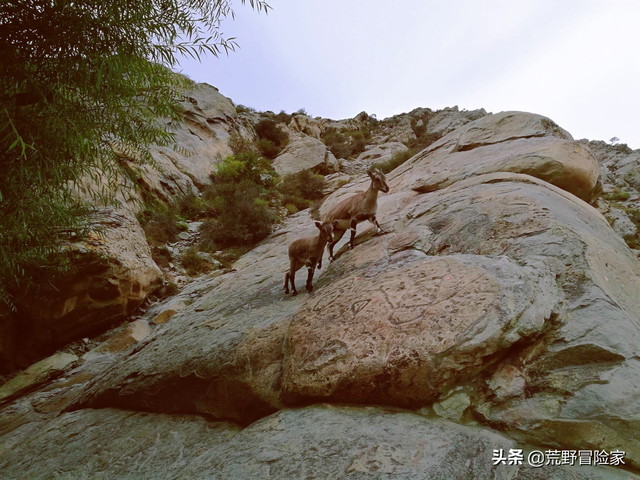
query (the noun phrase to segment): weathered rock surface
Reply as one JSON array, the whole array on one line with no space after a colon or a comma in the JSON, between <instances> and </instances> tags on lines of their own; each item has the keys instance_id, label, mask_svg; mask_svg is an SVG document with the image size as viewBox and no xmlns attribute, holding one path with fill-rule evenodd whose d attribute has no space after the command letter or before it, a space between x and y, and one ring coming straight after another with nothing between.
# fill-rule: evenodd
<instances>
[{"instance_id":1,"label":"weathered rock surface","mask_svg":"<svg viewBox=\"0 0 640 480\"><path fill-rule=\"evenodd\" d=\"M606 216L611 219L613 228L621 237L626 238L631 238L635 236L638 232L636 225L631 221L626 213L620 209L616 208L610 208Z\"/></svg>"},{"instance_id":2,"label":"weathered rock surface","mask_svg":"<svg viewBox=\"0 0 640 480\"><path fill-rule=\"evenodd\" d=\"M0 439L5 471L39 472L49 461L26 458L24 449L43 449L46 458L67 458L67 472L77 463L91 465L86 474L121 475L171 475L178 471L135 460L154 448L145 440L123 464L110 460L124 456L120 442L104 452L110 466L102 467L63 446L77 436L90 446L100 437L98 428L79 428L70 419L81 418L84 425L105 414L106 435L128 439L140 430L147 438L157 435L159 451L172 452L166 423L184 422L175 428L176 444L187 446L181 458L166 454L186 478L299 478L301 473L330 478L638 478L618 467L533 469L491 465L492 449L624 450L624 468L638 472L640 462L640 262L603 216L582 199L591 200L600 192L598 165L590 151L550 120L538 115L509 112L475 116L389 175L390 193L379 196L377 217L386 234L378 235L370 224L359 224L355 249L337 248L335 261L316 272L313 293L288 297L282 292L289 242L317 231L306 211L290 217L282 228L236 262L232 272L194 281L177 296L152 309L142 320L149 323L165 315L158 328L122 355L79 369L46 392L37 392L1 410L0 432L13 431ZM210 421L227 439L216 437L190 458L194 433L207 440L203 420L190 414L205 414L211 419L238 421L245 429ZM331 194L319 212L369 185L363 176ZM113 407L159 413L120 417ZM372 404L415 410L429 419L410 412L367 407ZM409 122L410 128L428 126L428 116ZM307 275L298 273L299 287ZM70 412L52 419L61 409Z\"/></svg>"},{"instance_id":3,"label":"weathered rock surface","mask_svg":"<svg viewBox=\"0 0 640 480\"><path fill-rule=\"evenodd\" d=\"M599 163L587 147L572 140L571 136L546 117L522 112L504 112L499 114L485 116L464 126L433 144L400 167L391 186L402 189L411 188L420 192L427 192L443 188L463 179L494 172L507 172L526 173L558 186L589 202L598 192L598 181L600 176Z\"/></svg>"},{"instance_id":4,"label":"weathered rock surface","mask_svg":"<svg viewBox=\"0 0 640 480\"><path fill-rule=\"evenodd\" d=\"M71 479L89 478L230 479L366 478L371 479L405 478L410 479L570 479L634 479L639 477L612 467L560 467L533 469L523 465L492 465L493 450L507 451L518 446L513 441L490 430L421 417L410 412L391 409L318 405L296 410L283 410L242 430L232 423L208 421L199 416L140 413L112 409L86 410L64 414L51 421L25 425L0 439L0 470L6 479L49 478L58 475Z\"/></svg>"},{"instance_id":5,"label":"weathered rock surface","mask_svg":"<svg viewBox=\"0 0 640 480\"><path fill-rule=\"evenodd\" d=\"M636 192L640 192L640 150L632 150L623 144L617 145L612 145L608 144L603 141L590 141L582 140L581 142L587 144L598 158L601 164L604 177L606 182L622 187L626 187L632 189Z\"/></svg>"},{"instance_id":6,"label":"weathered rock surface","mask_svg":"<svg viewBox=\"0 0 640 480\"><path fill-rule=\"evenodd\" d=\"M161 285L162 273L153 260L143 230L133 215L126 209L115 210L110 208L102 208L94 217L99 230L89 238L77 243L69 244L78 271L56 284L55 294L41 298L24 298L19 300L21 327L32 333L29 337L36 346L54 346L100 330L113 323L121 320L136 309L152 290Z\"/></svg>"},{"instance_id":7,"label":"weathered rock surface","mask_svg":"<svg viewBox=\"0 0 640 480\"><path fill-rule=\"evenodd\" d=\"M28 424L0 438L0 470L4 479L45 478L58 477L72 479L96 478L121 479L155 478L160 479L187 478L206 478L198 475L185 477L185 471L192 461L204 453L215 450L239 432L239 427L224 422L212 423L196 416L155 415L117 410L85 410L61 416L46 424Z\"/></svg>"},{"instance_id":8,"label":"weathered rock surface","mask_svg":"<svg viewBox=\"0 0 640 480\"><path fill-rule=\"evenodd\" d=\"M301 114L294 114L291 121L288 126L290 130L295 132L302 133L309 136L314 138L319 139L322 131L321 125L319 121L311 118L307 115Z\"/></svg>"},{"instance_id":9,"label":"weathered rock surface","mask_svg":"<svg viewBox=\"0 0 640 480\"><path fill-rule=\"evenodd\" d=\"M527 175L507 173L476 176L434 193L399 192L381 197L378 216L389 236L372 236L372 229L362 231L356 249L342 253L317 280L315 294L283 300L281 277L272 273L285 270L285 250L291 239L310 233L314 228L304 214L236 264L237 272L202 285L202 296L135 349L133 354L93 381L78 406L121 406L169 412L199 412L249 423L280 408L318 401L385 404L416 408L445 400L458 385L471 385L471 410L488 424L507 431L524 442L554 445L564 448L626 449L628 465L640 466L640 445L635 424L640 412L640 401L636 401L640 365L635 361L640 343L636 312L640 311L640 265L598 211L563 190Z\"/></svg>"},{"instance_id":10,"label":"weathered rock surface","mask_svg":"<svg viewBox=\"0 0 640 480\"><path fill-rule=\"evenodd\" d=\"M273 166L277 173L282 176L294 174L301 171L321 168L328 159L328 151L324 143L312 137L303 137L292 140L280 155L274 159Z\"/></svg>"},{"instance_id":11,"label":"weathered rock surface","mask_svg":"<svg viewBox=\"0 0 640 480\"><path fill-rule=\"evenodd\" d=\"M327 405L295 410L285 410L255 423L235 436L219 452L209 451L191 463L188 474L195 476L200 472L216 471L215 475L205 478L258 478L271 479L316 478L336 479L343 478L406 478L437 479L489 478L506 479L515 473L516 468L507 466L493 467L489 459L493 448L509 448L513 442L494 433L441 421L426 419L412 413L387 411L377 408L332 407Z\"/></svg>"},{"instance_id":12,"label":"weathered rock surface","mask_svg":"<svg viewBox=\"0 0 640 480\"><path fill-rule=\"evenodd\" d=\"M382 163L391 159L394 154L406 151L409 149L402 143L398 142L392 142L384 144L377 145L364 151L358 156L357 161L366 163L370 165L374 163Z\"/></svg>"},{"instance_id":13,"label":"weathered rock surface","mask_svg":"<svg viewBox=\"0 0 640 480\"><path fill-rule=\"evenodd\" d=\"M148 323L143 320L137 320L126 325L117 331L107 340L103 342L95 348L88 352L83 357L85 360L97 355L123 352L133 345L139 342L145 338L151 333L151 329Z\"/></svg>"},{"instance_id":14,"label":"weathered rock surface","mask_svg":"<svg viewBox=\"0 0 640 480\"><path fill-rule=\"evenodd\" d=\"M150 175L144 177L158 180L161 184L172 185L161 177L168 175L175 185L184 193L182 184L189 184L178 172L184 175L199 187L211 184L210 174L215 171L215 165L226 156L232 154L228 141L230 132L234 126L236 131L246 134L246 130L242 129L241 123L234 120L235 108L232 101L220 94L216 88L206 84L199 84L185 94L188 100L183 103L185 110L183 114L184 122L171 127L180 148L179 152L169 147L153 147L152 152L160 167L160 176Z\"/></svg>"},{"instance_id":15,"label":"weathered rock surface","mask_svg":"<svg viewBox=\"0 0 640 480\"><path fill-rule=\"evenodd\" d=\"M78 360L77 356L66 353L58 353L34 364L14 377L9 381L0 386L0 405L9 399L41 385L59 375L66 370L71 368Z\"/></svg>"},{"instance_id":16,"label":"weathered rock surface","mask_svg":"<svg viewBox=\"0 0 640 480\"><path fill-rule=\"evenodd\" d=\"M396 142L408 143L417 138L411 123L411 118L404 116L399 118L399 120L394 126L391 134L385 138L385 143Z\"/></svg>"}]
</instances>

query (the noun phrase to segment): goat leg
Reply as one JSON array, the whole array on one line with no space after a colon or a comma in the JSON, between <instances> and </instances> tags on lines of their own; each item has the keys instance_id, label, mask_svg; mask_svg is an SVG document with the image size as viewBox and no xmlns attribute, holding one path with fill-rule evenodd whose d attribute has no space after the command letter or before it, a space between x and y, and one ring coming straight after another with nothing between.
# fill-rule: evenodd
<instances>
[{"instance_id":1,"label":"goat leg","mask_svg":"<svg viewBox=\"0 0 640 480\"><path fill-rule=\"evenodd\" d=\"M295 296L296 296L298 292L297 291L295 285L295 270L292 270L290 274L290 279L292 290L292 295Z\"/></svg>"},{"instance_id":2,"label":"goat leg","mask_svg":"<svg viewBox=\"0 0 640 480\"><path fill-rule=\"evenodd\" d=\"M370 218L370 222L376 226L378 231L377 230L377 234L381 234L385 233L382 229L377 221L375 215Z\"/></svg>"},{"instance_id":3,"label":"goat leg","mask_svg":"<svg viewBox=\"0 0 640 480\"><path fill-rule=\"evenodd\" d=\"M354 247L354 241L356 234L357 219L352 219L350 225L350 231L351 229L350 238L350 248L353 249Z\"/></svg>"},{"instance_id":4,"label":"goat leg","mask_svg":"<svg viewBox=\"0 0 640 480\"><path fill-rule=\"evenodd\" d=\"M307 291L310 293L312 292L313 288L312 282L314 274L315 267L311 265L308 269L308 275L306 287Z\"/></svg>"}]
</instances>

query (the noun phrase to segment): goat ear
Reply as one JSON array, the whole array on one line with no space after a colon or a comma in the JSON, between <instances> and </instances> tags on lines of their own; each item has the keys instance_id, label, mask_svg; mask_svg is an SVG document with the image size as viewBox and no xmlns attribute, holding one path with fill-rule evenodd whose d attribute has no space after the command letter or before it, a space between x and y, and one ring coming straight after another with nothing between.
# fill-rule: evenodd
<instances>
[{"instance_id":1,"label":"goat ear","mask_svg":"<svg viewBox=\"0 0 640 480\"><path fill-rule=\"evenodd\" d=\"M372 179L373 177L373 172L371 168L370 167L367 171L367 173Z\"/></svg>"},{"instance_id":2,"label":"goat ear","mask_svg":"<svg viewBox=\"0 0 640 480\"><path fill-rule=\"evenodd\" d=\"M321 229L322 225L321 223L316 221L315 224L318 229Z\"/></svg>"}]
</instances>

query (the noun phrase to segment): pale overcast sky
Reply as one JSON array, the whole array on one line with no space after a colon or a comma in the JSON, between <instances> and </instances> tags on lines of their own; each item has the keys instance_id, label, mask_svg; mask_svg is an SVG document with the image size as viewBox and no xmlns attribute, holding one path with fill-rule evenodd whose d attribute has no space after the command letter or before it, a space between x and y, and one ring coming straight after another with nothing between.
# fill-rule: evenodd
<instances>
[{"instance_id":1,"label":"pale overcast sky","mask_svg":"<svg viewBox=\"0 0 640 480\"><path fill-rule=\"evenodd\" d=\"M640 0L270 0L273 9L266 16L236 2L236 21L226 20L221 28L225 35L236 37L241 48L227 57L205 57L201 63L184 59L181 70L195 81L211 83L236 103L263 110L292 112L304 107L310 115L338 119L352 117L364 110L380 119L420 107L438 109L454 105L470 110L482 107L493 113L506 110L530 111L550 117L577 139L607 140L615 136L634 149L640 148L640 65L638 61L640 45Z\"/></svg>"}]
</instances>

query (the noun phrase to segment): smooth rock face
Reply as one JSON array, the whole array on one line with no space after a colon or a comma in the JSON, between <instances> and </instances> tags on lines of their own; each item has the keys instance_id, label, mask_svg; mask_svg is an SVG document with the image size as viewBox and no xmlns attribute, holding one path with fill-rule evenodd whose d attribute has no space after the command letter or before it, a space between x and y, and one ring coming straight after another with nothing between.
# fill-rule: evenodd
<instances>
[{"instance_id":1,"label":"smooth rock face","mask_svg":"<svg viewBox=\"0 0 640 480\"><path fill-rule=\"evenodd\" d=\"M491 458L492 448L512 448L512 441L491 432L469 427L463 427L444 421L426 419L412 413L387 411L377 408L364 408L315 406L298 410L285 410L255 423L238 434L217 452L211 450L192 462L186 472L188 477L203 472L216 472L201 478L229 479L234 478L287 479L310 478L339 479L343 478L376 479L400 478L415 479L461 479L482 478L509 479L517 469L507 466L492 466Z\"/></svg>"},{"instance_id":2,"label":"smooth rock face","mask_svg":"<svg viewBox=\"0 0 640 480\"><path fill-rule=\"evenodd\" d=\"M283 294L288 245L297 238L314 235L317 230L306 211L289 217L284 227L237 261L232 272L195 281L176 296L146 313L146 323L171 310L171 319L74 389L28 406L17 403L4 427L17 435L0 437L7 472L20 463L37 473L38 460L28 460L20 444L36 450L53 418L48 417L23 425L39 408L51 416L56 408L80 411L60 415L49 453L70 458L63 445L78 432L67 420L75 415L96 415L89 408L116 407L181 415L187 424L188 413L201 413L220 420L234 420L247 428L221 442L179 462L184 478L297 478L321 474L323 478L636 478L618 468L513 468L491 465L493 448L625 450L625 469L640 470L640 263L602 215L575 195L589 200L599 192L599 173L588 150L550 120L538 115L508 112L471 120L388 175L391 192L379 195L377 217L385 233L380 236L369 222L359 224L354 250L348 250L345 237L334 250L336 259L315 272L313 293L293 297ZM353 193L366 190L371 182L363 176L328 196L320 213ZM413 409L429 417L365 406L369 404ZM118 472L145 472L138 462ZM296 278L301 291L306 275L302 270ZM178 435L192 427L183 425L175 430Z\"/></svg>"},{"instance_id":3,"label":"smooth rock face","mask_svg":"<svg viewBox=\"0 0 640 480\"><path fill-rule=\"evenodd\" d=\"M0 404L28 390L36 387L55 377L73 366L79 360L76 355L65 353L58 353L34 364L16 376L6 383L0 386Z\"/></svg>"},{"instance_id":4,"label":"smooth rock face","mask_svg":"<svg viewBox=\"0 0 640 480\"><path fill-rule=\"evenodd\" d=\"M458 150L464 151L486 145L498 143L519 138L525 138L547 136L553 136L560 139L573 140L572 136L565 130L561 128L554 122L546 117L540 115L522 112L502 112L485 116L460 128L453 134L457 139Z\"/></svg>"},{"instance_id":5,"label":"smooth rock face","mask_svg":"<svg viewBox=\"0 0 640 480\"><path fill-rule=\"evenodd\" d=\"M4 479L45 478L56 478L82 479L89 478L130 479L152 478L157 479L192 478L205 478L194 475L184 476L185 471L193 460L203 453L215 450L238 433L239 427L225 422L211 423L200 417L184 415L180 416L160 415L107 409L103 410L86 410L65 414L45 425L40 425L28 424L0 438L0 470Z\"/></svg>"},{"instance_id":6,"label":"smooth rock face","mask_svg":"<svg viewBox=\"0 0 640 480\"><path fill-rule=\"evenodd\" d=\"M182 150L177 151L169 147L151 147L155 160L162 159L161 172L166 171L176 177L176 171L170 167L169 162L180 172L190 178L197 187L201 187L211 184L210 176L215 170L215 165L232 152L228 145L229 132L234 125L235 108L230 100L219 93L216 88L206 84L198 84L190 91L186 93L187 101L183 103L185 110L183 114L184 122L172 127L177 143ZM235 130L240 130L237 125Z\"/></svg>"},{"instance_id":7,"label":"smooth rock face","mask_svg":"<svg viewBox=\"0 0 640 480\"><path fill-rule=\"evenodd\" d=\"M324 164L327 157L327 150L325 145L321 141L311 137L303 137L291 141L284 150L273 162L273 167L280 176L289 175L305 170L310 170L319 167Z\"/></svg>"},{"instance_id":8,"label":"smooth rock face","mask_svg":"<svg viewBox=\"0 0 640 480\"><path fill-rule=\"evenodd\" d=\"M587 201L591 200L597 192L600 169L596 159L586 146L572 140L569 134L545 117L528 113L505 112L500 114L489 115L468 124L438 141L394 171L390 176L390 186L395 189L410 188L420 192L428 192L444 188L466 178L496 172L509 172L529 174L562 188Z\"/></svg>"},{"instance_id":9,"label":"smooth rock face","mask_svg":"<svg viewBox=\"0 0 640 480\"><path fill-rule=\"evenodd\" d=\"M407 151L408 149L405 145L399 142L393 142L375 146L364 151L358 156L357 161L364 162L368 164L378 163L382 163L389 160L397 153Z\"/></svg>"},{"instance_id":10,"label":"smooth rock face","mask_svg":"<svg viewBox=\"0 0 640 480\"><path fill-rule=\"evenodd\" d=\"M521 448L515 442L488 429L457 425L451 422L425 418L410 412L390 409L318 405L301 409L284 410L261 420L242 430L231 423L210 421L198 416L143 413L110 409L81 411L64 414L46 423L35 422L21 427L0 438L0 471L7 480L30 478L54 478L57 474L70 479L98 478L113 479L264 479L283 480L305 478L342 479L474 479L634 479L638 477L614 467L545 467L536 470L523 465L493 465L494 450L506 452L513 448Z\"/></svg>"},{"instance_id":11,"label":"smooth rock face","mask_svg":"<svg viewBox=\"0 0 640 480\"><path fill-rule=\"evenodd\" d=\"M137 320L126 325L118 330L108 339L84 355L82 359L87 359L97 355L105 354L106 353L110 354L122 352L126 350L133 345L147 337L151 332L150 324L143 320Z\"/></svg>"},{"instance_id":12,"label":"smooth rock face","mask_svg":"<svg viewBox=\"0 0 640 480\"><path fill-rule=\"evenodd\" d=\"M311 233L315 227L300 213L287 231L277 233L239 262L236 273L201 288L208 291L137 348L135 353L92 383L78 406L118 405L162 411L193 411L249 422L283 407L321 400L355 403L379 403L417 408L443 399L459 384L473 384L471 408L487 422L520 436L523 442L549 443L567 448L602 447L611 451L624 443L629 464L637 465L640 458L633 420L640 412L634 388L640 381L640 366L636 360L640 338L633 312L640 312L640 265L598 211L561 189L529 176L506 173L477 176L431 194L397 193L381 196L378 215L389 235L372 237L373 228L361 231L355 251L339 251L337 260L318 273L314 293L286 300L281 291L285 259L286 248L291 239ZM609 308L614 297L617 309Z\"/></svg>"}]
</instances>

